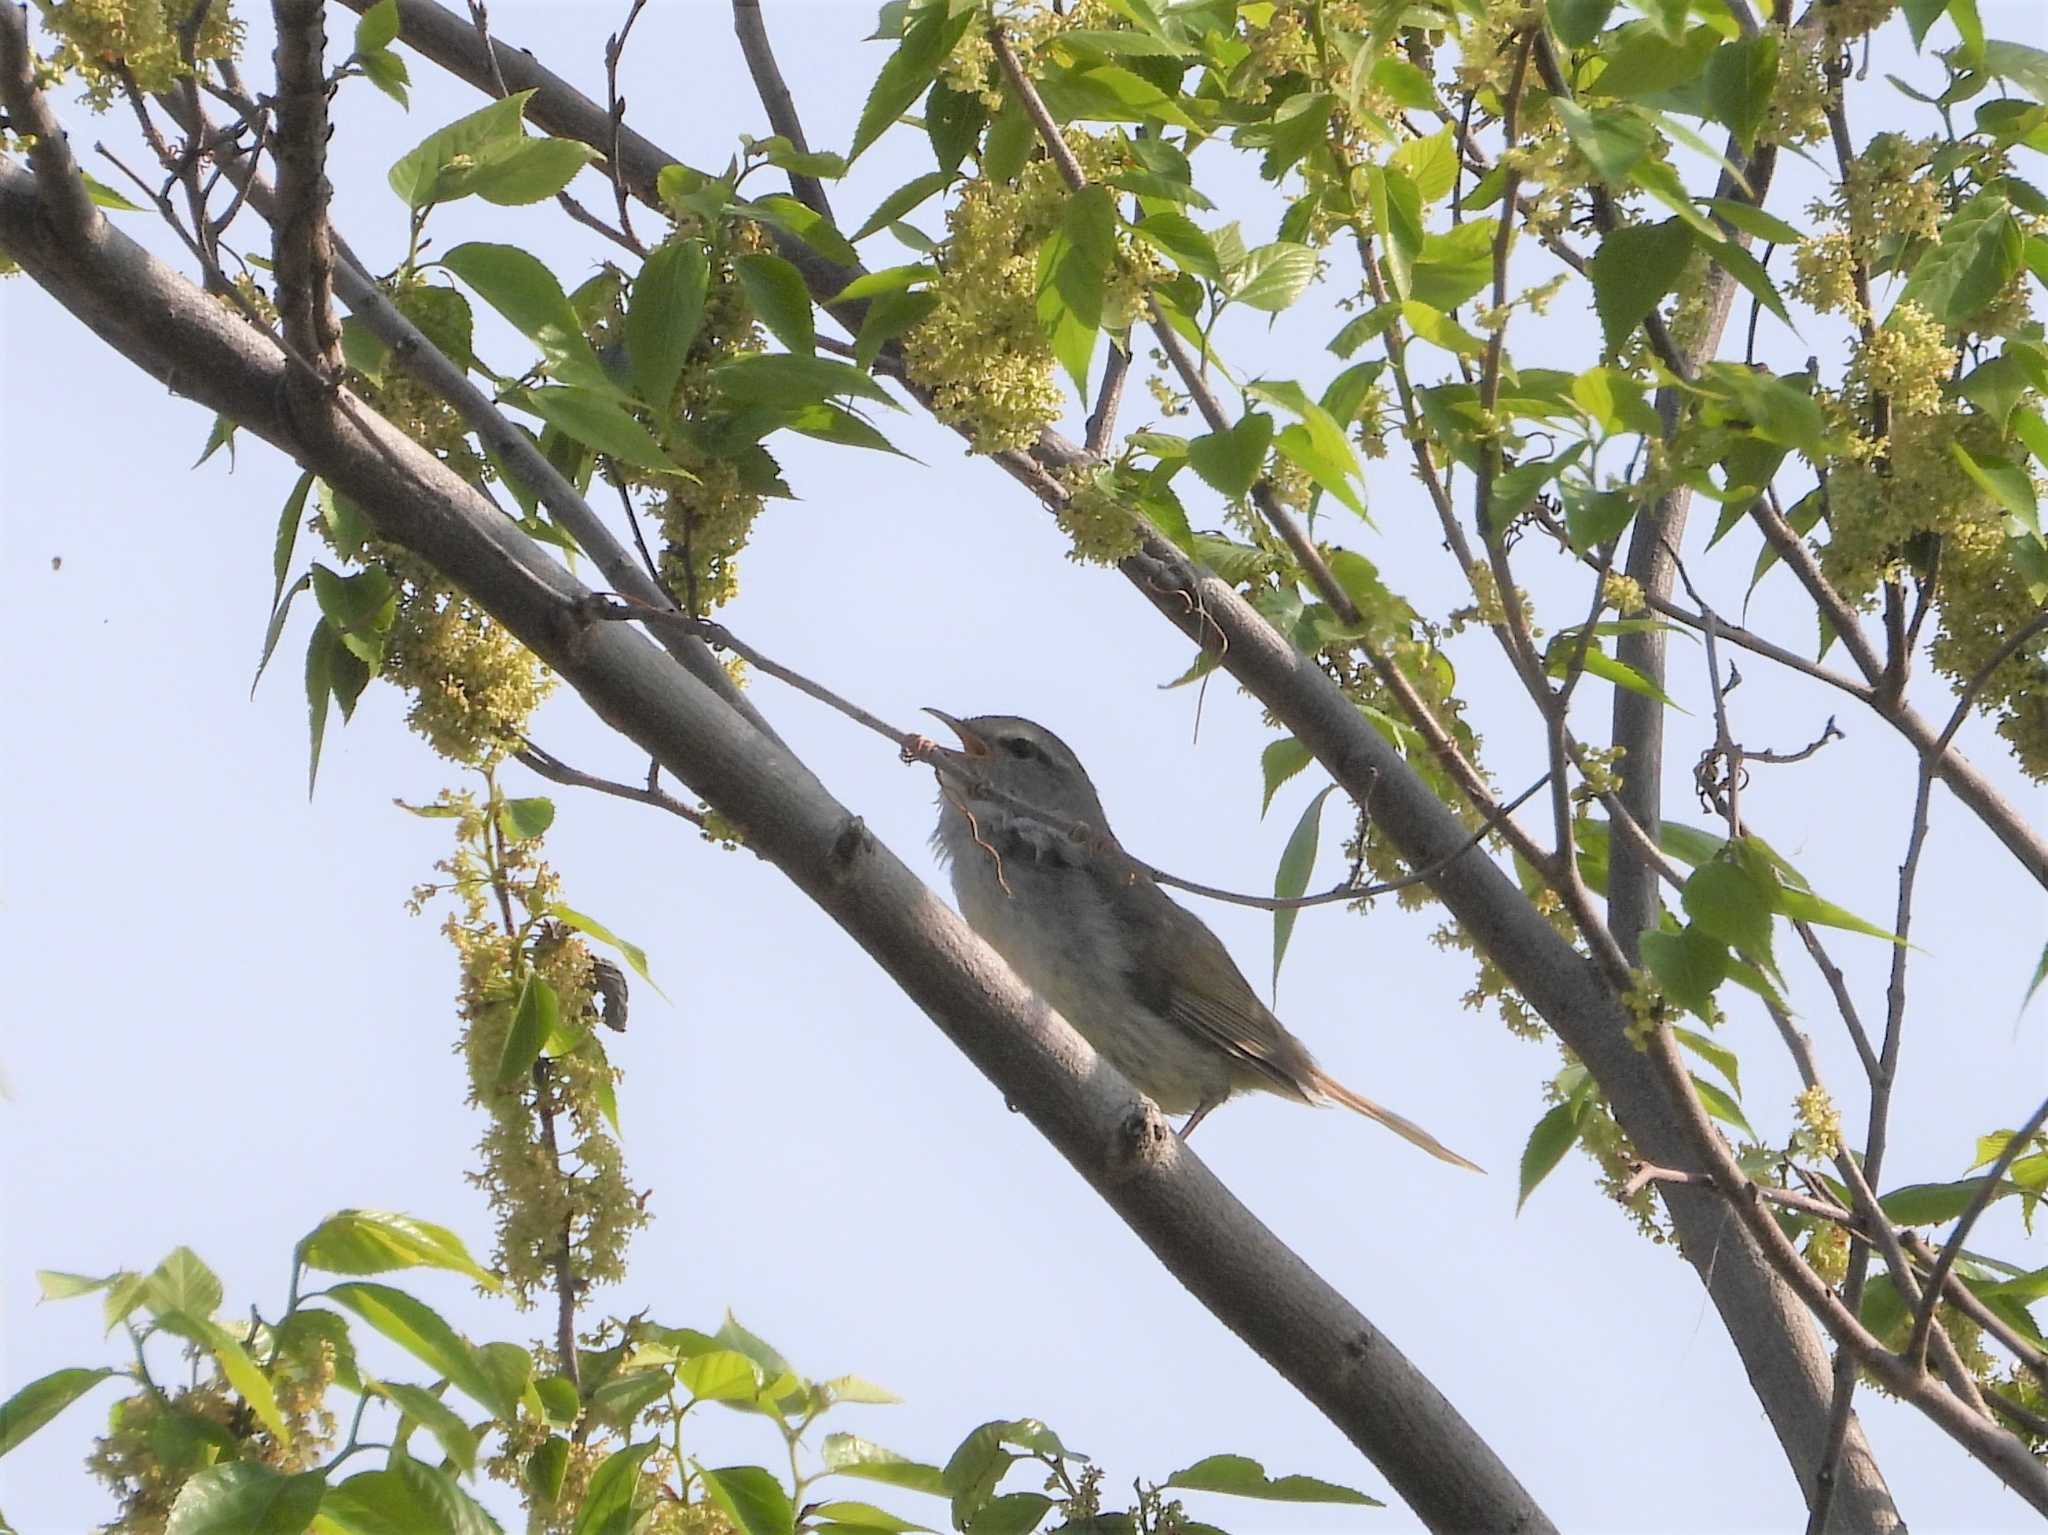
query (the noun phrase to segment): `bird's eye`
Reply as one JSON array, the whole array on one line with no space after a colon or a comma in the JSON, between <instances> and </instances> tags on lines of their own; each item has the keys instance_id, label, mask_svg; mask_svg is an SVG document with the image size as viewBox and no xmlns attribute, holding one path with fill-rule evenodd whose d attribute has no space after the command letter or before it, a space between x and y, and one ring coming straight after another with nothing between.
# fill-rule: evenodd
<instances>
[{"instance_id":1,"label":"bird's eye","mask_svg":"<svg viewBox=\"0 0 2048 1535\"><path fill-rule=\"evenodd\" d=\"M1003 742L1004 747L1012 756L1021 760L1027 760L1038 755L1037 747L1029 739L1021 737L1011 737Z\"/></svg>"}]
</instances>

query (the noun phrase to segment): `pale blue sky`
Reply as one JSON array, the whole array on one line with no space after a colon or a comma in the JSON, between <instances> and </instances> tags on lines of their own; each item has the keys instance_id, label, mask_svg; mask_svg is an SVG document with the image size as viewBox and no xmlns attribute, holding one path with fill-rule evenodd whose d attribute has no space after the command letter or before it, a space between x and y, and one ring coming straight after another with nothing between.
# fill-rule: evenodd
<instances>
[{"instance_id":1,"label":"pale blue sky","mask_svg":"<svg viewBox=\"0 0 2048 1535\"><path fill-rule=\"evenodd\" d=\"M459 780L402 729L398 695L373 688L353 725L330 733L317 800L305 802L301 616L253 704L246 695L268 600L271 529L296 469L257 442L191 473L209 418L131 370L18 277L0 286L7 639L5 944L16 997L0 1047L0 1143L12 1168L0 1230L0 1396L60 1365L116 1360L91 1304L36 1306L35 1267L102 1273L189 1244L222 1273L231 1306L280 1306L292 1241L337 1206L390 1207L452 1225L485 1252L489 1213L463 1176L482 1122L463 1106L447 945L402 903L444 849L444 828L394 809ZM638 807L543 787L562 807L548 846L572 902L644 944L673 1006L640 987L618 1059L628 1162L656 1218L634 1245L631 1280L594 1305L707 1327L729 1306L813 1375L858 1371L903 1394L903 1407L846 1410L844 1426L928 1460L987 1417L1039 1415L1126 1485L1224 1450L1386 1494L1385 1484L1333 1428L1194 1303L870 963L771 868ZM1691 1270L1633 1235L1574 1156L1515 1218L1515 1166L1557 1056L1460 1007L1472 964L1428 942L1439 916L1381 905L1367 920L1330 908L1301 918L1280 993L1281 1012L1334 1072L1494 1170L1482 1180L1432 1162L1364 1122L1262 1099L1217 1114L1196 1144L1237 1193L1431 1374L1565 1529L1793 1529L1802 1517L1790 1473ZM797 500L762 518L729 622L753 643L906 725L920 705L1038 717L1077 748L1132 850L1189 877L1257 891L1319 775L1305 774L1259 819L1260 711L1226 680L1174 692L1188 649L1114 574L1075 566L1036 503L914 414L884 424L914 462L778 443ZM2013 1018L2042 936L2043 900L1969 815L1939 792L1915 925L1914 996L1887 1185L1959 1176L1978 1133L2022 1118L2044 1082L2041 1017ZM1731 701L1752 744L1801 745L1834 713L1850 736L1803 768L1758 771L1745 812L1828 896L1887 920L1913 766L1900 740L1820 687L1756 662ZM737 131L764 132L722 5L661 0L642 18L624 74L636 125L688 160L721 164ZM478 100L417 59L411 117L358 81L337 103L337 216L358 250L387 265L402 253L403 215L381 173L401 151ZM833 789L912 865L927 869L933 786L868 734L763 680L754 696ZM2019 1527L2028 1514L1915 1415L1865 1393L1865 1420L1906 1517L1921 1531ZM843 146L875 69L870 5L768 3L768 21L818 146ZM110 1509L78 1464L113 1392L105 1388L0 1464L0 1505L26 1535L78 1530ZM1425 607L1448 607L1455 577L1412 480L1374 473L1375 532L1337 512L1331 526ZM495 30L601 94L601 45L622 7L498 2ZM1525 716L1483 634L1454 645L1498 781L1517 789L1541 770ZM536 248L573 282L609 249L550 212L462 205L435 215L437 239L496 238ZM1750 1119L1781 1137L1795 1083L1766 1018L1737 1003L1724 1034L1742 1053ZM1261 1532L1412 1529L1406 1511L1315 1510L1201 1499L1196 1517ZM631 779L643 766L567 696L543 713L536 738L583 768ZM1315 321L1232 334L1234 361L1320 384L1332 368ZM1854 1137L1864 1128L1853 1058L1810 972L1786 965ZM848 227L921 165L922 140L899 129L833 194ZM549 1326L431 1275L416 1287L478 1339L537 1337ZM1861 125L1910 126L1884 70L1926 72L1892 35L1855 109ZM1751 621L1803 648L1813 622L1781 572L1760 589ZM707 1418L698 1443L712 1465L777 1453L751 1422ZM1262 913L1199 905L1255 977L1270 950ZM1732 610L1755 550L1741 532L1693 565ZM1698 713L1672 719L1672 811L1686 820L1689 770L1712 728ZM1836 947L1869 1014L1879 1011L1885 947L1846 936ZM1521 355L1582 352L1592 316L1562 303ZM1983 0L1992 33L2048 44L2033 0ZM1974 725L1967 748L2023 804L2040 800ZM1805 342L1764 324L1783 367L1837 339L1801 314ZM1794 161L1769 206L1795 218L1812 180ZM80 148L129 136L114 116L72 126ZM2048 1261L1999 1220L1983 1233L2016 1260ZM167 254L170 240L133 215L122 226ZM1155 414L1134 390L1126 426Z\"/></svg>"}]
</instances>

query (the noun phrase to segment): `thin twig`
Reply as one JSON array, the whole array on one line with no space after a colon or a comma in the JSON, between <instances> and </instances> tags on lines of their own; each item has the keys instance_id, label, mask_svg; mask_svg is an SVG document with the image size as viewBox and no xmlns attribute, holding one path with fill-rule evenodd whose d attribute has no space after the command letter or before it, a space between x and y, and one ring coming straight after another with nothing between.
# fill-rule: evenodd
<instances>
[{"instance_id":1,"label":"thin twig","mask_svg":"<svg viewBox=\"0 0 2048 1535\"><path fill-rule=\"evenodd\" d=\"M611 125L611 137L607 161L607 169L614 191L619 220L619 230L633 246L644 251L632 229L629 207L630 197L620 168L623 127L626 104L619 91L619 68L625 47L634 25L648 0L631 0L627 16L619 32L608 39L605 48L607 96L607 112Z\"/></svg>"},{"instance_id":2,"label":"thin twig","mask_svg":"<svg viewBox=\"0 0 2048 1535\"><path fill-rule=\"evenodd\" d=\"M1112 342L1108 350L1104 373L1099 386L1095 405L1087 421L1084 445L1088 453L1099 458L1106 455L1108 444L1113 435L1131 360L1130 349Z\"/></svg>"},{"instance_id":3,"label":"thin twig","mask_svg":"<svg viewBox=\"0 0 2048 1535\"><path fill-rule=\"evenodd\" d=\"M528 740L515 755L516 760L543 777L566 786L584 788L661 809L702 829L707 823L702 815L660 789L651 782L643 787L593 776L571 767Z\"/></svg>"}]
</instances>

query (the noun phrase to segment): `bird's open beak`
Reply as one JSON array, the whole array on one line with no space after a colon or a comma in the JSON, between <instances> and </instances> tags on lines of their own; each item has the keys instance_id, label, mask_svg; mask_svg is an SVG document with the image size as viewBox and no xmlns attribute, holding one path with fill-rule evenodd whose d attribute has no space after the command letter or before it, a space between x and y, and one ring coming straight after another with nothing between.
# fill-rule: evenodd
<instances>
[{"instance_id":1,"label":"bird's open beak","mask_svg":"<svg viewBox=\"0 0 2048 1535\"><path fill-rule=\"evenodd\" d=\"M960 740L962 749L941 748L948 756L973 760L990 756L992 749L989 743L962 721L938 709L927 708L923 711L932 715L950 728Z\"/></svg>"}]
</instances>

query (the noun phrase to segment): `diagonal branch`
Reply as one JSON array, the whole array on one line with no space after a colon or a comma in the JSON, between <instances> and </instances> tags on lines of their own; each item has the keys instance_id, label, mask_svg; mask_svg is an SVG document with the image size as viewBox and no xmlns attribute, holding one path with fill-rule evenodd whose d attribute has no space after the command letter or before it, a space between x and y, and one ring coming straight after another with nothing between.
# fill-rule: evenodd
<instances>
[{"instance_id":1,"label":"diagonal branch","mask_svg":"<svg viewBox=\"0 0 2048 1535\"><path fill-rule=\"evenodd\" d=\"M1493 1452L1400 1351L1243 1207L1173 1133L1167 1121L1051 1011L785 748L767 738L630 625L584 621L591 594L459 477L379 417L342 396L325 431L305 435L281 404L285 365L243 325L124 236L109 230L85 247L66 244L43 217L32 177L0 162L0 250L133 363L285 450L364 508L380 534L433 563L575 688L601 717L747 833L749 842L849 933L1146 1242L1176 1277L1358 1443L1433 1530L1516 1529L1539 1535L1554 1528Z\"/></svg>"}]
</instances>

